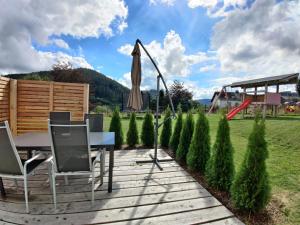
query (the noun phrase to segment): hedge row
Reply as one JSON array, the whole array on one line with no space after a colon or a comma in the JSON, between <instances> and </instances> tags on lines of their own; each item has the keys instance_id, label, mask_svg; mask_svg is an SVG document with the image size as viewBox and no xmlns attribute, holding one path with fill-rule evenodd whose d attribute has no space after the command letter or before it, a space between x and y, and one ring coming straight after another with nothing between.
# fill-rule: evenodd
<instances>
[{"instance_id":1,"label":"hedge row","mask_svg":"<svg viewBox=\"0 0 300 225\"><path fill-rule=\"evenodd\" d=\"M211 150L210 148L209 125L207 118L200 110L195 126L191 113L188 113L181 130L178 147L176 149L176 144L171 146L176 155L176 158L180 163L187 164L188 168L205 175L206 180L210 186L220 191L225 191L230 192L232 202L236 208L250 212L256 212L265 208L270 198L270 187L265 162L268 155L267 146L265 139L265 127L264 122L257 113L253 128L248 140L247 151L243 162L236 176L234 174L233 149L230 138L230 128L225 114L222 115L218 125L217 135L216 140ZM173 137L178 135L173 132Z\"/></svg>"}]
</instances>

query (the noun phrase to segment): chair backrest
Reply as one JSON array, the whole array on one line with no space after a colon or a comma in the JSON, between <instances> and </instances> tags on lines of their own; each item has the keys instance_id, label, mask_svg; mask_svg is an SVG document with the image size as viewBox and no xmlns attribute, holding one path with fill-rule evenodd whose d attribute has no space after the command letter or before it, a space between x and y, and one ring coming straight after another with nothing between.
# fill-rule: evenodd
<instances>
[{"instance_id":1,"label":"chair backrest","mask_svg":"<svg viewBox=\"0 0 300 225\"><path fill-rule=\"evenodd\" d=\"M85 122L88 118L89 120L89 126L90 132L103 132L103 114L85 114L84 116L84 120Z\"/></svg>"},{"instance_id":2,"label":"chair backrest","mask_svg":"<svg viewBox=\"0 0 300 225\"><path fill-rule=\"evenodd\" d=\"M7 121L4 121L6 122L0 124L0 174L13 175L22 175L24 171L23 168L19 155L14 144L11 132Z\"/></svg>"},{"instance_id":3,"label":"chair backrest","mask_svg":"<svg viewBox=\"0 0 300 225\"><path fill-rule=\"evenodd\" d=\"M70 124L71 118L71 112L56 112L52 111L54 112L50 112L50 116L49 116L51 124L68 124L66 125Z\"/></svg>"},{"instance_id":4,"label":"chair backrest","mask_svg":"<svg viewBox=\"0 0 300 225\"><path fill-rule=\"evenodd\" d=\"M51 141L51 148L55 166L56 172L72 172L87 171L91 171L91 159L89 141L88 119L86 124L77 125L73 125L51 124L49 120L49 133Z\"/></svg>"}]
</instances>

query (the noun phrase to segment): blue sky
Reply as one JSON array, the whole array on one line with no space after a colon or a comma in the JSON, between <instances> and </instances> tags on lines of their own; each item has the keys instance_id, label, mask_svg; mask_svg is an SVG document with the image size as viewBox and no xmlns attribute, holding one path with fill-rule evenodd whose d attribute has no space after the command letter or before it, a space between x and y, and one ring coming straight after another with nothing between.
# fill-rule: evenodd
<instances>
[{"instance_id":1,"label":"blue sky","mask_svg":"<svg viewBox=\"0 0 300 225\"><path fill-rule=\"evenodd\" d=\"M130 87L130 74L131 60L130 53L137 38L141 39L157 62L159 67L170 85L175 78L181 81L194 93L195 98L208 98L223 85L234 81L294 72L299 72L300 44L299 30L300 26L300 1L252 0L143 0L107 0L97 1L91 0L79 2L61 1L15 1L3 2L0 12L2 16L0 23L0 73L29 72L50 69L53 64L59 61L69 61L76 67L85 67L92 68ZM155 86L155 71L147 58L142 56L143 73L142 88L149 89Z\"/></svg>"},{"instance_id":2,"label":"blue sky","mask_svg":"<svg viewBox=\"0 0 300 225\"><path fill-rule=\"evenodd\" d=\"M147 44L154 40L162 42L169 31L173 30L179 35L186 49L185 54L192 54L200 51L205 52L209 50L210 46L210 38L213 26L219 18L208 18L205 8L190 9L185 1L176 1L172 6L165 4L151 4L150 2L137 0L125 1L128 8L128 14L127 21L128 27L121 33L109 38L102 36L98 38L88 38L80 39L70 36L59 37L67 42L72 50L74 55L78 55L83 54L88 63L92 65L96 70L117 80L121 79L123 74L130 71L131 63L131 58L118 52L119 47L129 43L133 45L138 37L143 43ZM216 71L203 73L202 76L198 76L200 65L196 65L192 68L190 80L205 85L205 78L210 77L217 77ZM54 51L58 51L57 47L53 46L45 50ZM156 73L153 71L154 78Z\"/></svg>"}]
</instances>

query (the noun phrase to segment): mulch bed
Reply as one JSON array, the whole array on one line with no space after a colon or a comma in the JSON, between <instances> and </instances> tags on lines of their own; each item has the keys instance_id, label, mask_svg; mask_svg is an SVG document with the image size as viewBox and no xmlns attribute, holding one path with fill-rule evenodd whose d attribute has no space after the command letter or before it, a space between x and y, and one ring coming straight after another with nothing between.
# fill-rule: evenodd
<instances>
[{"instance_id":1,"label":"mulch bed","mask_svg":"<svg viewBox=\"0 0 300 225\"><path fill-rule=\"evenodd\" d=\"M178 162L188 173L190 173L193 178L207 190L226 207L237 217L246 224L257 225L266 225L283 224L283 213L281 209L282 208L282 204L274 199L272 199L265 210L259 213L249 213L238 210L234 208L230 199L230 195L226 192L222 192L210 187L207 183L203 174L189 170L186 165L184 165ZM175 158L174 152L168 149L163 150L171 156L169 157Z\"/></svg>"}]
</instances>

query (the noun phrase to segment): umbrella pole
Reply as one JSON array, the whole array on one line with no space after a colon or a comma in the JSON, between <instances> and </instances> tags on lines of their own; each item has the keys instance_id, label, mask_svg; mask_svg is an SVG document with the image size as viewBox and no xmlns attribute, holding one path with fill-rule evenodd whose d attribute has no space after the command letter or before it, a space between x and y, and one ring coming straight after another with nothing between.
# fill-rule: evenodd
<instances>
[{"instance_id":1,"label":"umbrella pole","mask_svg":"<svg viewBox=\"0 0 300 225\"><path fill-rule=\"evenodd\" d=\"M156 120L155 127L155 144L154 159L157 159L157 155L158 143L158 130L159 126L158 121L159 105L159 96L160 82L160 78L161 77L157 76L157 91L156 96L157 94L156 99L156 113L155 120L156 118L155 122Z\"/></svg>"},{"instance_id":2,"label":"umbrella pole","mask_svg":"<svg viewBox=\"0 0 300 225\"><path fill-rule=\"evenodd\" d=\"M152 163L156 165L160 170L163 170L162 165L161 167L160 162L164 162L173 161L173 159L161 159L163 160L158 159L157 155L158 147L158 131L159 127L164 123L160 124L159 123L158 119L159 109L159 96L160 84L160 80L161 76L159 74L157 77L157 81L156 100L156 104L155 123L155 137L154 142L155 140L154 147L154 156L151 154L149 154L150 158L151 158L150 160L136 161L136 163Z\"/></svg>"}]
</instances>

